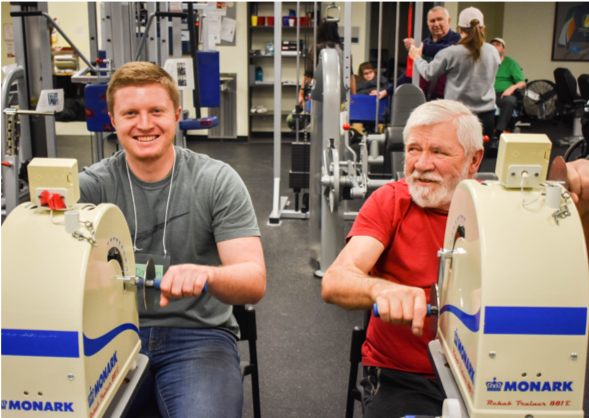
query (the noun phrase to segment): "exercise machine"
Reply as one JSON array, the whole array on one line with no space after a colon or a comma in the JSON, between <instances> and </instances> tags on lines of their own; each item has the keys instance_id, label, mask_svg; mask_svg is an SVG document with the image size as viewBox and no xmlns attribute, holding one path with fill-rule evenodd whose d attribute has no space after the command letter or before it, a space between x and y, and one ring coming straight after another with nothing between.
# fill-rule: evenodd
<instances>
[{"instance_id":1,"label":"exercise machine","mask_svg":"<svg viewBox=\"0 0 589 418\"><path fill-rule=\"evenodd\" d=\"M142 37L141 8L140 3L108 2L101 5L102 51L99 51L96 3L89 3L90 57L86 57L47 13L47 3L19 3L11 6L15 38L16 66L7 76L2 87L2 129L4 136L2 143L2 215L6 216L28 195L26 169L28 162L35 156L55 158L57 154L54 114L31 111L31 104L38 100L41 91L53 89L49 31L43 29L49 25L62 35L85 64L72 78L72 82L85 84L87 128L94 136L93 162L98 162L104 157L103 146L106 135L115 132L108 116L105 95L108 81L115 70L128 62L136 60L152 61L163 67L170 56L169 43L173 44L172 53L177 59L183 54L179 25L172 25L174 37L171 43L168 34L169 18L182 18L188 21L190 47L194 79L193 102L197 118L188 119L188 112L183 112L176 133L176 145L186 147L184 132L195 129L210 129L218 124L217 117L201 117L201 107L218 107L220 103L220 76L218 51L208 51L208 38L206 12L206 4L183 3L181 11L171 12L169 3L147 3L145 31ZM198 52L197 18L203 29L203 50ZM152 22L159 19L159 33ZM18 110L10 108L18 103ZM16 91L10 91L14 84Z\"/></svg>"},{"instance_id":2,"label":"exercise machine","mask_svg":"<svg viewBox=\"0 0 589 418\"><path fill-rule=\"evenodd\" d=\"M116 417L120 415L147 364L147 357L137 355L141 345L138 334L137 289L119 279L136 273L131 236L123 214L116 206L109 204L94 205L77 204L79 197L78 170L76 159L36 159L28 165L30 184L30 202L21 204L9 214L2 229L2 267L2 415L8 417L18 417L26 413L63 413L73 417Z\"/></svg>"},{"instance_id":3,"label":"exercise machine","mask_svg":"<svg viewBox=\"0 0 589 418\"><path fill-rule=\"evenodd\" d=\"M442 414L443 418L522 417L583 417L583 403L588 337L587 311L589 306L589 264L581 220L568 190L566 167L563 158L557 158L550 169L550 180L546 180L552 143L545 135L527 134L503 134L500 139L496 172L498 181L465 180L458 185L450 205L443 247L438 253L439 261L438 281L431 289L428 309L431 314L432 338L427 350L446 397Z\"/></svg>"},{"instance_id":4,"label":"exercise machine","mask_svg":"<svg viewBox=\"0 0 589 418\"><path fill-rule=\"evenodd\" d=\"M2 358L2 415L9 417L19 417L27 411L43 413L61 412L73 417L112 418L124 417L148 365L148 357L138 354L141 347L137 304L142 303L148 311L159 298L160 278L156 278L154 261L149 259L146 264L144 277L137 277L132 240L126 221L120 209L111 204L77 204L80 196L77 161L73 159L56 159L34 158L28 166L30 201L22 204L9 214L2 228L2 240L8 244L2 247Z\"/></svg>"},{"instance_id":5,"label":"exercise machine","mask_svg":"<svg viewBox=\"0 0 589 418\"><path fill-rule=\"evenodd\" d=\"M320 278L333 262L345 244L344 235L344 221L355 219L357 212L347 211L346 201L356 199L365 199L369 192L389 182L402 177L403 150L402 130L410 113L425 100L422 91L416 85L400 86L393 97L392 118L395 124L383 133L367 133L358 139L350 129L350 102L349 87L345 77L349 77L349 64L345 60L347 56L344 51L344 70L340 68L338 56L335 50L326 49L321 51L314 77L315 83L311 91L312 107L312 119L309 205L310 209L309 228L309 244L311 262L319 266L314 275ZM370 166L384 164L384 157L380 152L381 147L391 152L393 178L370 178ZM374 97L374 123L376 128L381 118L381 109L378 101ZM351 11L346 10L345 28L351 27ZM354 151L350 144L357 139L359 140L359 152ZM380 47L377 61L380 63ZM345 111L341 111L345 102ZM382 30L381 22L378 30Z\"/></svg>"}]
</instances>

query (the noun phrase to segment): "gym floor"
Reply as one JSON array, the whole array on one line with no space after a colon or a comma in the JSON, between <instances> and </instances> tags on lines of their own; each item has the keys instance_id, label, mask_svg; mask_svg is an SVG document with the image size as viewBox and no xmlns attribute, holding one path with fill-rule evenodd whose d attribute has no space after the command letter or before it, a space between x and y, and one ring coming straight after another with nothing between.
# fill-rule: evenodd
<instances>
[{"instance_id":1,"label":"gym floor","mask_svg":"<svg viewBox=\"0 0 589 418\"><path fill-rule=\"evenodd\" d=\"M268 226L268 218L272 208L273 172L273 147L272 143L244 142L207 142L189 141L188 147L194 151L228 163L239 173L249 190L259 223L267 270L267 291L261 302L255 307L257 316L261 409L262 417L306 417L339 418L344 416L349 368L349 353L352 328L363 323L363 311L349 312L336 306L325 304L321 298L321 281L313 277L314 270L309 261L308 242L308 222L300 220L284 220L280 226ZM86 137L58 137L58 156L64 158L78 158L80 169L92 162L91 145ZM571 122L555 125L551 123L533 122L531 127L522 129L522 133L546 133L553 142L552 157L564 154L566 147L559 147L557 140L571 134ZM291 191L287 188L290 163L290 146L283 143L281 169L281 195L292 197ZM250 377L246 377L244 384L244 401L243 414L245 418L253 417ZM480 171L494 172L495 158L485 158ZM116 145L110 141L105 147L105 155L111 155ZM245 358L248 354L247 343L241 343L240 354ZM361 406L356 402L355 417L361 417ZM345 229L349 230L351 223L346 222Z\"/></svg>"}]
</instances>

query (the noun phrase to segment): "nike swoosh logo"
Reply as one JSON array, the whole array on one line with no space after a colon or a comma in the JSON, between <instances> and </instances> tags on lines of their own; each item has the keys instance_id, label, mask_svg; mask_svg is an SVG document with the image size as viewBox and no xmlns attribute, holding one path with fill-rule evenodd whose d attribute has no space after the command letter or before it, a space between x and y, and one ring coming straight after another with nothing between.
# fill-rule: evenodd
<instances>
[{"instance_id":1,"label":"nike swoosh logo","mask_svg":"<svg viewBox=\"0 0 589 418\"><path fill-rule=\"evenodd\" d=\"M142 241L150 239L157 231L165 229L164 228L165 223L159 223L149 230L137 233L137 244L141 243ZM187 212L182 214L174 216L169 218L167 222L168 225L177 220L188 215L191 212ZM132 235L132 239L134 242L134 238Z\"/></svg>"}]
</instances>

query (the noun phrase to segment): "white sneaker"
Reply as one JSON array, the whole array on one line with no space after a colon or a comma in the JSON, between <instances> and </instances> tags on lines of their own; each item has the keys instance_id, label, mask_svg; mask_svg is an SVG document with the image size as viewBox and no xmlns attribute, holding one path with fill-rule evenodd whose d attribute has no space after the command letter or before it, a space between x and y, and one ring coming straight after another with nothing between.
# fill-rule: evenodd
<instances>
[{"instance_id":1,"label":"white sneaker","mask_svg":"<svg viewBox=\"0 0 589 418\"><path fill-rule=\"evenodd\" d=\"M250 111L252 114L257 113L258 109L256 107L252 107L250 110Z\"/></svg>"},{"instance_id":2,"label":"white sneaker","mask_svg":"<svg viewBox=\"0 0 589 418\"><path fill-rule=\"evenodd\" d=\"M258 106L257 109L257 113L266 113L268 110L263 106Z\"/></svg>"}]
</instances>

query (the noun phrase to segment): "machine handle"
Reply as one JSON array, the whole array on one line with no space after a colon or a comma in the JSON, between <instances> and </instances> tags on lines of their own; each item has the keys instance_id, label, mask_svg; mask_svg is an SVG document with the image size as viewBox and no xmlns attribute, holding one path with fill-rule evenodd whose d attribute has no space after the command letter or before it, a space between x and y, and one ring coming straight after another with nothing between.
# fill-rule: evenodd
<instances>
[{"instance_id":1,"label":"machine handle","mask_svg":"<svg viewBox=\"0 0 589 418\"><path fill-rule=\"evenodd\" d=\"M149 286L147 287L152 287L157 290L161 290L160 289L162 278L155 278L153 282L153 286ZM205 282L202 293L207 293L208 286L208 282ZM144 278L140 278L139 281L138 287L139 287L143 286L144 282Z\"/></svg>"},{"instance_id":2,"label":"machine handle","mask_svg":"<svg viewBox=\"0 0 589 418\"><path fill-rule=\"evenodd\" d=\"M43 11L39 10L35 11L27 11L15 12L11 12L10 15L12 17L20 17L37 16L41 16L43 15Z\"/></svg>"},{"instance_id":3,"label":"machine handle","mask_svg":"<svg viewBox=\"0 0 589 418\"><path fill-rule=\"evenodd\" d=\"M432 307L430 304L427 304L427 311L426 316L428 317L434 315L438 315L439 312L437 307L435 306ZM380 318L380 315L378 311L378 307L376 303L374 303L373 306L373 311L374 317Z\"/></svg>"},{"instance_id":4,"label":"machine handle","mask_svg":"<svg viewBox=\"0 0 589 418\"><path fill-rule=\"evenodd\" d=\"M173 18L175 17L184 18L188 17L188 13L182 12L155 12L155 15L158 17L169 17Z\"/></svg>"},{"instance_id":5,"label":"machine handle","mask_svg":"<svg viewBox=\"0 0 589 418\"><path fill-rule=\"evenodd\" d=\"M218 124L218 120L217 116L212 116L207 118L195 119L187 119L179 122L180 130L184 130L184 131L188 130L209 129L216 127Z\"/></svg>"}]
</instances>

